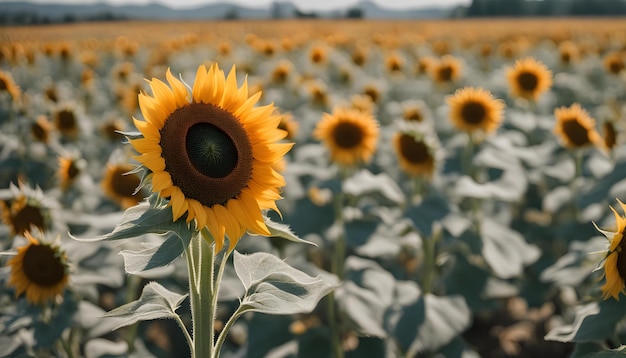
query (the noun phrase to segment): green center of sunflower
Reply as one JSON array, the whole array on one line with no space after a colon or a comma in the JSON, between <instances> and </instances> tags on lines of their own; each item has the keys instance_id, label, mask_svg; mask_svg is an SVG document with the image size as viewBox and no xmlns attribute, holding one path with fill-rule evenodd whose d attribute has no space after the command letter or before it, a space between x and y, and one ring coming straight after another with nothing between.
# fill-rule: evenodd
<instances>
[{"instance_id":1,"label":"green center of sunflower","mask_svg":"<svg viewBox=\"0 0 626 358\"><path fill-rule=\"evenodd\" d=\"M518 75L517 81L519 85L524 91L528 91L530 92L534 91L537 87L538 83L538 78L536 74L535 73L527 72L523 72Z\"/></svg>"},{"instance_id":2,"label":"green center of sunflower","mask_svg":"<svg viewBox=\"0 0 626 358\"><path fill-rule=\"evenodd\" d=\"M42 230L44 229L44 217L41 212L40 208L30 205L26 205L20 210L12 217L12 225L15 233L19 235L23 235L25 231L30 231L32 225Z\"/></svg>"},{"instance_id":3,"label":"green center of sunflower","mask_svg":"<svg viewBox=\"0 0 626 358\"><path fill-rule=\"evenodd\" d=\"M482 103L470 101L464 104L461 110L461 117L466 123L476 125L481 123L485 120L487 112L483 104Z\"/></svg>"},{"instance_id":4,"label":"green center of sunflower","mask_svg":"<svg viewBox=\"0 0 626 358\"><path fill-rule=\"evenodd\" d=\"M33 283L40 286L49 287L61 283L66 274L65 266L59 257L59 253L53 248L47 245L31 244L27 249L24 255L23 262L23 271L27 278Z\"/></svg>"},{"instance_id":5,"label":"green center of sunflower","mask_svg":"<svg viewBox=\"0 0 626 358\"><path fill-rule=\"evenodd\" d=\"M429 152L427 145L421 140L417 140L412 136L408 134L403 134L400 138L400 151L403 158L412 163L416 164L428 162L432 160L432 158Z\"/></svg>"},{"instance_id":6,"label":"green center of sunflower","mask_svg":"<svg viewBox=\"0 0 626 358\"><path fill-rule=\"evenodd\" d=\"M589 144L591 142L589 137L587 128L581 125L577 119L573 118L574 119L567 120L563 122L562 127L564 133L574 146L579 147Z\"/></svg>"},{"instance_id":7,"label":"green center of sunflower","mask_svg":"<svg viewBox=\"0 0 626 358\"><path fill-rule=\"evenodd\" d=\"M199 123L191 127L187 133L186 140L186 149L190 160L194 167L204 175L213 178L222 178L231 173L236 166L238 161L237 149L231 138L223 131L216 126L206 123Z\"/></svg>"},{"instance_id":8,"label":"green center of sunflower","mask_svg":"<svg viewBox=\"0 0 626 358\"><path fill-rule=\"evenodd\" d=\"M165 171L170 174L173 184L179 188L187 198L196 200L208 208L218 204L224 204L238 195L248 184L252 176L253 158L252 144L245 129L239 119L229 112L213 104L197 103L193 102L176 110L168 117L160 131L160 146L162 150L161 155L165 161Z\"/></svg>"},{"instance_id":9,"label":"green center of sunflower","mask_svg":"<svg viewBox=\"0 0 626 358\"><path fill-rule=\"evenodd\" d=\"M345 149L351 149L358 146L362 142L364 135L363 131L361 127L353 123L349 122L339 122L336 126L333 132L333 140L338 147Z\"/></svg>"}]
</instances>

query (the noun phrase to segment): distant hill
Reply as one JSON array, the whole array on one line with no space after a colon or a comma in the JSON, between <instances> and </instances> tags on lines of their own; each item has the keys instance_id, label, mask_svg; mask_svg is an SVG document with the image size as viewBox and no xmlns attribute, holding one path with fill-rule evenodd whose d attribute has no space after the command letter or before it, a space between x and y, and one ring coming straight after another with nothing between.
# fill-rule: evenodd
<instances>
[{"instance_id":1,"label":"distant hill","mask_svg":"<svg viewBox=\"0 0 626 358\"><path fill-rule=\"evenodd\" d=\"M72 22L78 21L132 19L143 20L184 20L255 19L311 17L330 18L355 17L369 19L402 19L425 18L442 18L449 17L452 12L451 8L436 8L404 9L398 10L381 7L371 1L365 0L349 8L317 12L302 12L294 5L287 1L276 1L266 8L255 8L226 3L219 3L184 9L173 9L161 4L153 3L142 5L127 5L115 6L104 3L86 4L41 4L21 1L7 2L0 2L0 24L22 24Z\"/></svg>"}]
</instances>

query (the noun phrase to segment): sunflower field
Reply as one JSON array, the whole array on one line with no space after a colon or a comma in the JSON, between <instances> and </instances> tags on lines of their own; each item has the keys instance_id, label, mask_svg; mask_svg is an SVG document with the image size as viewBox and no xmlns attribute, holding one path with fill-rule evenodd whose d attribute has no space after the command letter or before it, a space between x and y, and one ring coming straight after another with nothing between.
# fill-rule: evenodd
<instances>
[{"instance_id":1,"label":"sunflower field","mask_svg":"<svg viewBox=\"0 0 626 358\"><path fill-rule=\"evenodd\" d=\"M426 21L322 20L91 23L2 28L0 39L0 357L252 357L614 357L626 355L626 240L626 45L626 22L621 19L559 19Z\"/></svg>"}]
</instances>

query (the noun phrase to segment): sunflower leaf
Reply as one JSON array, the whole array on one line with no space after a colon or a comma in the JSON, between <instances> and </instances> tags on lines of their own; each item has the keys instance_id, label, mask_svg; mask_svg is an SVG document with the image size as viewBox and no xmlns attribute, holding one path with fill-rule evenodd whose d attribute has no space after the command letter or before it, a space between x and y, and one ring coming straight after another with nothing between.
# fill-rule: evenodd
<instances>
[{"instance_id":1,"label":"sunflower leaf","mask_svg":"<svg viewBox=\"0 0 626 358\"><path fill-rule=\"evenodd\" d=\"M541 256L541 251L537 246L527 243L521 234L491 219L486 219L482 221L481 230L481 235L483 243L482 253L486 261L495 273L497 277L506 279L516 277L522 273L524 267L535 262Z\"/></svg>"},{"instance_id":2,"label":"sunflower leaf","mask_svg":"<svg viewBox=\"0 0 626 358\"><path fill-rule=\"evenodd\" d=\"M405 196L400 188L394 180L387 173L382 173L374 175L370 171L363 169L358 172L344 181L342 188L345 193L357 197L368 194L378 194L396 204L402 204L405 200Z\"/></svg>"},{"instance_id":3,"label":"sunflower leaf","mask_svg":"<svg viewBox=\"0 0 626 358\"><path fill-rule=\"evenodd\" d=\"M142 321L167 318L173 318L176 314L176 310L187 296L175 293L168 290L157 282L150 282L144 286L141 296L137 300L133 301L112 310L104 314L104 317L119 319L119 322L114 330Z\"/></svg>"},{"instance_id":4,"label":"sunflower leaf","mask_svg":"<svg viewBox=\"0 0 626 358\"><path fill-rule=\"evenodd\" d=\"M194 230L193 224L189 224L182 218L176 221L172 221L172 211L171 206L159 207L154 207L148 202L145 201L130 208L125 211L121 222L110 233L91 238L79 238L69 235L80 242L92 242L106 240L118 240L136 237L147 233L164 234L168 232L173 232L181 238L185 238L192 235Z\"/></svg>"},{"instance_id":5,"label":"sunflower leaf","mask_svg":"<svg viewBox=\"0 0 626 358\"><path fill-rule=\"evenodd\" d=\"M269 217L265 216L264 219L266 226L271 234L272 237L276 237L284 239L295 242L309 244L317 247L317 244L300 238L291 230L290 226L285 224L279 223L272 221Z\"/></svg>"},{"instance_id":6,"label":"sunflower leaf","mask_svg":"<svg viewBox=\"0 0 626 358\"><path fill-rule=\"evenodd\" d=\"M241 303L242 311L253 311L271 314L291 314L311 312L316 306L319 300L335 287L327 283L320 277L312 277L294 268L271 254L260 252L249 255L244 255L234 251L234 268L246 291Z\"/></svg>"},{"instance_id":7,"label":"sunflower leaf","mask_svg":"<svg viewBox=\"0 0 626 358\"><path fill-rule=\"evenodd\" d=\"M138 251L124 250L120 252L124 259L125 269L128 274L138 274L144 271L165 266L171 263L184 252L185 248L189 245L192 237L191 232L184 232L179 235L170 234L168 238L163 242L153 247Z\"/></svg>"},{"instance_id":8,"label":"sunflower leaf","mask_svg":"<svg viewBox=\"0 0 626 358\"><path fill-rule=\"evenodd\" d=\"M616 328L619 323L626 315L626 307L623 303L613 299L609 299L598 302L593 302L577 309L576 316L573 323L569 325L560 326L553 329L545 336L545 340L563 342L577 342L575 343L600 341L614 337Z\"/></svg>"}]
</instances>

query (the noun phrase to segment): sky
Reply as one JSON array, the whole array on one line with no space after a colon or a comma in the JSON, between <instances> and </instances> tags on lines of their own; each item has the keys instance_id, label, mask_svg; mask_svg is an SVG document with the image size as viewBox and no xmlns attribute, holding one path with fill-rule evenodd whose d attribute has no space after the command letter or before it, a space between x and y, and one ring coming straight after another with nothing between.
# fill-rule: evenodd
<instances>
[{"instance_id":1,"label":"sky","mask_svg":"<svg viewBox=\"0 0 626 358\"><path fill-rule=\"evenodd\" d=\"M172 8L189 8L219 2L223 2L232 3L245 6L259 8L268 6L276 0L30 0L28 1L39 3L67 3L80 4L101 2L105 2L114 5L137 4L144 4L152 2L158 2ZM379 6L392 9L413 8L429 7L433 6L442 7L446 7L456 5L469 5L472 0L372 0ZM360 0L289 0L301 10L306 11L323 10L342 9L357 4ZM15 0L0 0L0 2L11 1Z\"/></svg>"}]
</instances>

